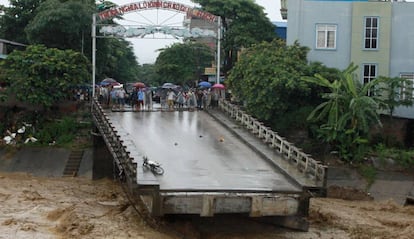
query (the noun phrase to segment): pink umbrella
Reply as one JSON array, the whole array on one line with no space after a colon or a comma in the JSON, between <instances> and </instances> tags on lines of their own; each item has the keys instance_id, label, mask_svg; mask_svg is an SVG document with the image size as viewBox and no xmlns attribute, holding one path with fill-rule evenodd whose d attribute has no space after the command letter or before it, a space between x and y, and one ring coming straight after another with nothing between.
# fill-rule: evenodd
<instances>
[{"instance_id":1,"label":"pink umbrella","mask_svg":"<svg viewBox=\"0 0 414 239\"><path fill-rule=\"evenodd\" d=\"M216 84L215 84L211 87L214 89L225 89L225 86L222 84L218 83Z\"/></svg>"}]
</instances>

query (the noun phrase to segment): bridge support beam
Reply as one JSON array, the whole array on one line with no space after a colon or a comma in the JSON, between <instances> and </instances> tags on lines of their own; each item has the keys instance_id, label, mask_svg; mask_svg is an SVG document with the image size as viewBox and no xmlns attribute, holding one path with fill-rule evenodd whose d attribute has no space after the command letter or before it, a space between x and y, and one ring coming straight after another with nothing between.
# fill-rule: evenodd
<instances>
[{"instance_id":1,"label":"bridge support beam","mask_svg":"<svg viewBox=\"0 0 414 239\"><path fill-rule=\"evenodd\" d=\"M257 218L258 221L267 223L295 230L306 232L309 230L309 223L307 219L303 217L299 216L278 216L274 217L265 217Z\"/></svg>"},{"instance_id":2,"label":"bridge support beam","mask_svg":"<svg viewBox=\"0 0 414 239\"><path fill-rule=\"evenodd\" d=\"M211 196L205 195L202 200L203 200L201 213L200 216L203 217L210 217L214 216L214 203L215 197Z\"/></svg>"},{"instance_id":3,"label":"bridge support beam","mask_svg":"<svg viewBox=\"0 0 414 239\"><path fill-rule=\"evenodd\" d=\"M151 186L143 186L134 189L132 194L136 199L140 200L147 211L154 217L159 217L164 215L164 213L162 209L162 198L159 191L159 186L155 185Z\"/></svg>"},{"instance_id":4,"label":"bridge support beam","mask_svg":"<svg viewBox=\"0 0 414 239\"><path fill-rule=\"evenodd\" d=\"M404 205L414 205L414 196L407 196L406 200Z\"/></svg>"},{"instance_id":5,"label":"bridge support beam","mask_svg":"<svg viewBox=\"0 0 414 239\"><path fill-rule=\"evenodd\" d=\"M112 156L107 147L102 137L99 133L94 133L93 136L93 167L92 178L95 180L105 178L112 178L113 176L114 169L113 160ZM99 132L97 128L95 127L93 132Z\"/></svg>"}]
</instances>

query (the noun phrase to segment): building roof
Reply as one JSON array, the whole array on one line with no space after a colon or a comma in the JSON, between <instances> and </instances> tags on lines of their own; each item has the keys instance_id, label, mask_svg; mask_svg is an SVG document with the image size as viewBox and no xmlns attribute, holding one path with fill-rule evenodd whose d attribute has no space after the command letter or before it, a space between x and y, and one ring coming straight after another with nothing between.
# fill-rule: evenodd
<instances>
[{"instance_id":1,"label":"building roof","mask_svg":"<svg viewBox=\"0 0 414 239\"><path fill-rule=\"evenodd\" d=\"M3 39L0 39L0 43L3 43L12 45L23 46L27 46L24 44L20 43L7 40Z\"/></svg>"},{"instance_id":2,"label":"building roof","mask_svg":"<svg viewBox=\"0 0 414 239\"><path fill-rule=\"evenodd\" d=\"M278 27L287 27L287 21L276 21L272 22L272 23Z\"/></svg>"}]
</instances>

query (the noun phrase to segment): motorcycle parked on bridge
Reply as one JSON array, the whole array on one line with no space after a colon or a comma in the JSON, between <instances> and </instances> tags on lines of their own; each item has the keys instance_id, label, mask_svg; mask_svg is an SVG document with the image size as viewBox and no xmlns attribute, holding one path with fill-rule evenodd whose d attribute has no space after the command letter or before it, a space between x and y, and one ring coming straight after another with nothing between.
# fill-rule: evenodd
<instances>
[{"instance_id":1,"label":"motorcycle parked on bridge","mask_svg":"<svg viewBox=\"0 0 414 239\"><path fill-rule=\"evenodd\" d=\"M142 158L144 159L143 163L143 167L149 169L154 173L158 175L162 175L164 173L164 169L162 168L160 163L154 161L148 160L148 158L149 157L145 156Z\"/></svg>"}]
</instances>

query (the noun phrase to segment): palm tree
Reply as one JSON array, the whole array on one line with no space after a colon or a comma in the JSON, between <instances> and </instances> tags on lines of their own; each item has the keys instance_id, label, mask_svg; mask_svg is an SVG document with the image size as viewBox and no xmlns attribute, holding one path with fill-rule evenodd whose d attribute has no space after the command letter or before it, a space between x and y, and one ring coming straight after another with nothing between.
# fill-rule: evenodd
<instances>
[{"instance_id":1,"label":"palm tree","mask_svg":"<svg viewBox=\"0 0 414 239\"><path fill-rule=\"evenodd\" d=\"M351 63L348 68L341 72L339 79L332 82L318 74L313 77L304 77L303 79L307 82L316 84L323 87L327 88L327 92L323 93L322 97L325 101L314 109L308 117L308 120L320 123L318 134L325 141L334 145L338 150L341 157L347 160L358 159L361 155L366 144L370 127L375 124L381 125L379 114L379 105L380 99L375 96L368 96L375 89L379 82L378 80L373 80L364 85L356 78L354 72L358 67Z\"/></svg>"}]
</instances>

